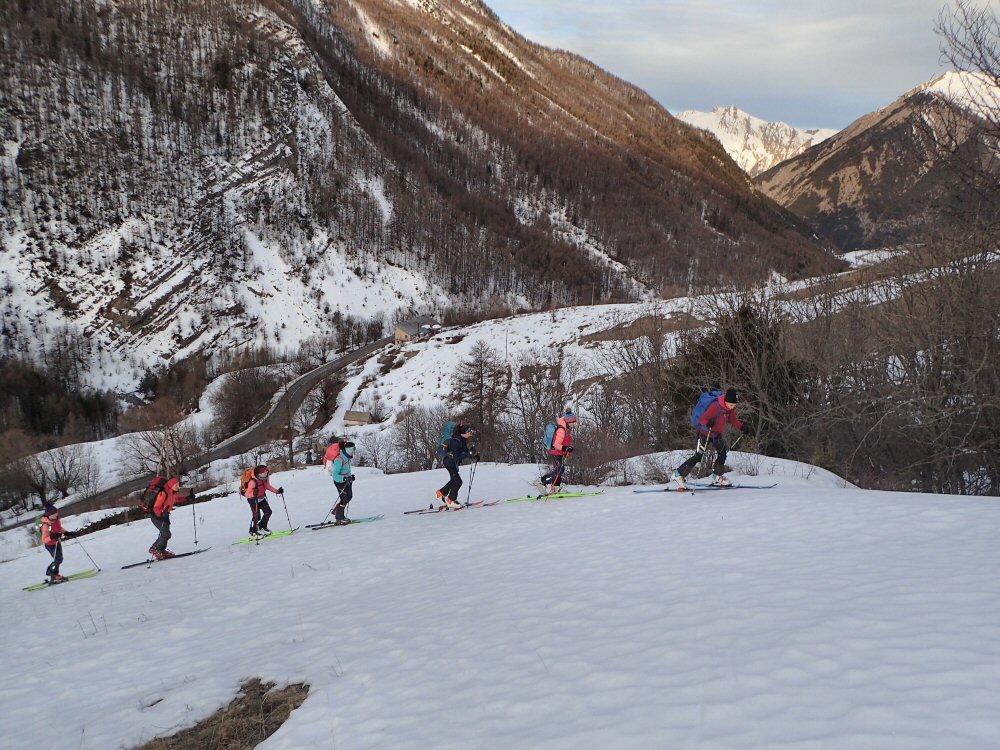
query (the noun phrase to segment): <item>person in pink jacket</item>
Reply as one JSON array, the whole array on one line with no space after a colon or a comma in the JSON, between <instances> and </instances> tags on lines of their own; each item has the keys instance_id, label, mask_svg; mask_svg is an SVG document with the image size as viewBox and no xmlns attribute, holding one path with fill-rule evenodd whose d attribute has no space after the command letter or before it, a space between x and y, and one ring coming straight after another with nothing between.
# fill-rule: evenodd
<instances>
[{"instance_id":1,"label":"person in pink jacket","mask_svg":"<svg viewBox=\"0 0 1000 750\"><path fill-rule=\"evenodd\" d=\"M247 500L251 510L252 518L249 532L251 536L265 536L271 533L268 527L268 521L273 513L266 498L267 491L283 495L283 487L274 487L269 482L269 468L265 465L257 465L247 485L244 495Z\"/></svg>"},{"instance_id":2,"label":"person in pink jacket","mask_svg":"<svg viewBox=\"0 0 1000 750\"><path fill-rule=\"evenodd\" d=\"M175 555L167 549L167 544L171 536L170 525L170 512L174 506L181 503L184 499L193 500L195 494L193 489L181 487L179 479L175 477L169 479L158 493L150 513L150 519L159 532L158 538L149 549L149 553L157 559L166 559Z\"/></svg>"},{"instance_id":3,"label":"person in pink jacket","mask_svg":"<svg viewBox=\"0 0 1000 750\"><path fill-rule=\"evenodd\" d=\"M76 535L72 532L67 532L62 525L58 510L51 504L46 504L40 522L41 540L43 545L52 557L52 561L46 569L46 578L48 583L58 583L67 579L58 572L63 560L62 545L62 538Z\"/></svg>"},{"instance_id":4,"label":"person in pink jacket","mask_svg":"<svg viewBox=\"0 0 1000 750\"><path fill-rule=\"evenodd\" d=\"M552 470L541 478L543 488L553 484L553 489L557 489L561 486L564 464L567 457L573 450L573 436L572 432L577 422L577 418L571 409L567 408L565 412L556 422L556 429L553 436L552 447L548 452Z\"/></svg>"}]
</instances>

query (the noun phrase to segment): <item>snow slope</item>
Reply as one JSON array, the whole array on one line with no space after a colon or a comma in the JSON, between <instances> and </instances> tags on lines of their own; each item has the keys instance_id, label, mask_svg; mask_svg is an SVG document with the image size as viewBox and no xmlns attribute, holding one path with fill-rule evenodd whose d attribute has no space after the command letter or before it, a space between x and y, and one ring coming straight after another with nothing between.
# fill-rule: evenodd
<instances>
[{"instance_id":1,"label":"snow slope","mask_svg":"<svg viewBox=\"0 0 1000 750\"><path fill-rule=\"evenodd\" d=\"M382 522L299 533L253 546L228 545L245 534L249 512L234 495L196 506L198 547L212 546L204 555L123 571L119 565L140 560L155 534L147 522L85 536L86 550L105 568L99 576L30 594L19 589L40 579L48 557L38 548L0 566L5 677L0 686L0 749L57 748L121 749L193 724L229 702L246 677L311 683L309 698L261 749L446 748L747 748L964 750L1000 747L1000 577L1000 505L990 499L860 491L812 467L762 458L756 483L780 482L774 490L634 494L631 487L609 488L601 497L508 504L441 515L403 516L401 511L419 506L443 480L444 471L386 476L359 469L351 515L387 514ZM276 475L294 523L315 522L327 512L333 490L319 468ZM473 497L498 498L522 494L536 467L483 464L477 469ZM190 509L175 511L173 550L193 550L195 527ZM77 544L68 543L64 574L91 567ZM285 527L285 510L278 498L272 528ZM738 466L754 462L734 453Z\"/></svg>"}]
</instances>

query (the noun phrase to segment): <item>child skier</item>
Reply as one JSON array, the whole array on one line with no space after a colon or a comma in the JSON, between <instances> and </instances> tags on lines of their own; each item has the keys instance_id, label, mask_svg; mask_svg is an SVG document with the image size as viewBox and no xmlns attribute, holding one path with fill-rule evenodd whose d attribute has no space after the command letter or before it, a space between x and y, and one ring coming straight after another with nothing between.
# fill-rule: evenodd
<instances>
[{"instance_id":1,"label":"child skier","mask_svg":"<svg viewBox=\"0 0 1000 750\"><path fill-rule=\"evenodd\" d=\"M349 441L342 444L339 453L332 463L331 471L334 483L338 493L338 500L332 510L335 518L335 525L346 525L352 522L346 516L347 507L353 496L353 483L355 478L352 472L351 461L355 451L355 444Z\"/></svg>"},{"instance_id":2,"label":"child skier","mask_svg":"<svg viewBox=\"0 0 1000 750\"><path fill-rule=\"evenodd\" d=\"M552 470L543 476L540 481L544 492L549 484L553 485L553 489L557 489L561 486L563 469L566 458L573 450L573 440L572 431L577 421L577 417L570 408L566 408L565 413L556 421L556 429L553 437L552 446L548 452Z\"/></svg>"},{"instance_id":3,"label":"child skier","mask_svg":"<svg viewBox=\"0 0 1000 750\"><path fill-rule=\"evenodd\" d=\"M180 480L175 477L169 479L158 492L150 513L150 520L159 532L158 538L149 549L149 553L156 559L166 559L175 555L167 549L167 543L171 536L169 515L174 506L181 503L184 498L193 501L195 494L193 489L180 487Z\"/></svg>"},{"instance_id":4,"label":"child skier","mask_svg":"<svg viewBox=\"0 0 1000 750\"><path fill-rule=\"evenodd\" d=\"M61 541L63 537L74 537L75 533L66 531L62 525L58 510L51 504L46 504L40 522L42 544L52 557L52 561L46 569L46 579L48 583L57 583L67 579L58 572L64 557L63 556Z\"/></svg>"},{"instance_id":5,"label":"child skier","mask_svg":"<svg viewBox=\"0 0 1000 750\"><path fill-rule=\"evenodd\" d=\"M266 498L267 491L283 495L283 487L274 487L269 482L269 468L265 465L258 465L254 469L252 474L247 482L244 496L249 504L252 516L249 532L250 536L268 536L271 532L267 525L272 513L272 511Z\"/></svg>"},{"instance_id":6,"label":"child skier","mask_svg":"<svg viewBox=\"0 0 1000 750\"><path fill-rule=\"evenodd\" d=\"M461 504L457 499L459 490L463 483L459 473L459 468L465 458L470 457L477 462L480 458L479 453L468 444L474 433L472 426L460 424L456 427L452 436L444 444L444 450L443 465L449 473L449 480L443 487L436 492L436 498L441 501L448 507L461 508Z\"/></svg>"},{"instance_id":7,"label":"child skier","mask_svg":"<svg viewBox=\"0 0 1000 750\"><path fill-rule=\"evenodd\" d=\"M727 452L727 445L722 435L727 423L745 434L750 428L736 416L737 403L740 399L739 393L733 388L728 388L725 392L712 401L698 419L698 428L699 436L695 454L689 458L673 473L672 478L682 489L687 487L686 477L695 466L701 461L709 442L715 446L716 456L713 466L713 475L712 484L724 487L730 486L732 482L724 475Z\"/></svg>"}]
</instances>

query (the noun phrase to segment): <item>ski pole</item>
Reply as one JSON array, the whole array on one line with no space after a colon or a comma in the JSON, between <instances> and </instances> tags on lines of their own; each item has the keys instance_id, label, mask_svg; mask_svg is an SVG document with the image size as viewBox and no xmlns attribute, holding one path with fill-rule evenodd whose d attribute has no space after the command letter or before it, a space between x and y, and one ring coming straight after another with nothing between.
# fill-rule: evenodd
<instances>
[{"instance_id":1,"label":"ski pole","mask_svg":"<svg viewBox=\"0 0 1000 750\"><path fill-rule=\"evenodd\" d=\"M78 537L74 536L74 539L84 552L85 554L97 570L100 572L100 568L87 551L80 541Z\"/></svg>"},{"instance_id":2,"label":"ski pole","mask_svg":"<svg viewBox=\"0 0 1000 750\"><path fill-rule=\"evenodd\" d=\"M194 493L190 497L191 501L192 513L192 518L194 530L194 543L196 547L198 543L197 536L197 524L195 511L194 506Z\"/></svg>"},{"instance_id":3,"label":"ski pole","mask_svg":"<svg viewBox=\"0 0 1000 750\"><path fill-rule=\"evenodd\" d=\"M555 487L560 483L571 453L563 453L558 466L555 470L553 476L553 481L549 488L545 498L546 502L552 494Z\"/></svg>"},{"instance_id":4,"label":"ski pole","mask_svg":"<svg viewBox=\"0 0 1000 750\"><path fill-rule=\"evenodd\" d=\"M279 493L282 499L286 514L286 520L288 520L289 530L292 531L292 526L288 512L287 507L287 503L285 502L284 493Z\"/></svg>"},{"instance_id":5,"label":"ski pole","mask_svg":"<svg viewBox=\"0 0 1000 750\"><path fill-rule=\"evenodd\" d=\"M471 497L471 490L473 485L477 464L478 466L478 459L473 463L470 474L469 485L466 504L468 507Z\"/></svg>"},{"instance_id":6,"label":"ski pole","mask_svg":"<svg viewBox=\"0 0 1000 750\"><path fill-rule=\"evenodd\" d=\"M325 524L331 513L333 513L334 508L331 508L327 513L324 518L320 525ZM342 498L342 492L338 487L338 498L337 502L334 507L338 504ZM337 485L335 481L335 488Z\"/></svg>"}]
</instances>

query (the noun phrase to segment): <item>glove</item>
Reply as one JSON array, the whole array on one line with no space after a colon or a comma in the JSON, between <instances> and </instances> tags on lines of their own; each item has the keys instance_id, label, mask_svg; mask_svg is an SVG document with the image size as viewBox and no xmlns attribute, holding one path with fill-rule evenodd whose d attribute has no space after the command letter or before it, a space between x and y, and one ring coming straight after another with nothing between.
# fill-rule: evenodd
<instances>
[{"instance_id":1,"label":"glove","mask_svg":"<svg viewBox=\"0 0 1000 750\"><path fill-rule=\"evenodd\" d=\"M193 488L191 488L190 490L189 488L188 496L189 500L194 500L196 496L196 494Z\"/></svg>"},{"instance_id":2,"label":"glove","mask_svg":"<svg viewBox=\"0 0 1000 750\"><path fill-rule=\"evenodd\" d=\"M279 487L277 491L277 494L279 494L283 495L284 493L283 487Z\"/></svg>"},{"instance_id":3,"label":"glove","mask_svg":"<svg viewBox=\"0 0 1000 750\"><path fill-rule=\"evenodd\" d=\"M479 462L480 460L480 454L476 451L471 452L471 456L475 462Z\"/></svg>"},{"instance_id":4,"label":"glove","mask_svg":"<svg viewBox=\"0 0 1000 750\"><path fill-rule=\"evenodd\" d=\"M573 446L567 446L562 450L567 454L573 452L574 449Z\"/></svg>"},{"instance_id":5,"label":"glove","mask_svg":"<svg viewBox=\"0 0 1000 750\"><path fill-rule=\"evenodd\" d=\"M355 482L355 475L351 474L346 478L346 482L351 483Z\"/></svg>"},{"instance_id":6,"label":"glove","mask_svg":"<svg viewBox=\"0 0 1000 750\"><path fill-rule=\"evenodd\" d=\"M746 422L744 422L741 427L740 430L743 435L748 435L751 431L751 426Z\"/></svg>"}]
</instances>

